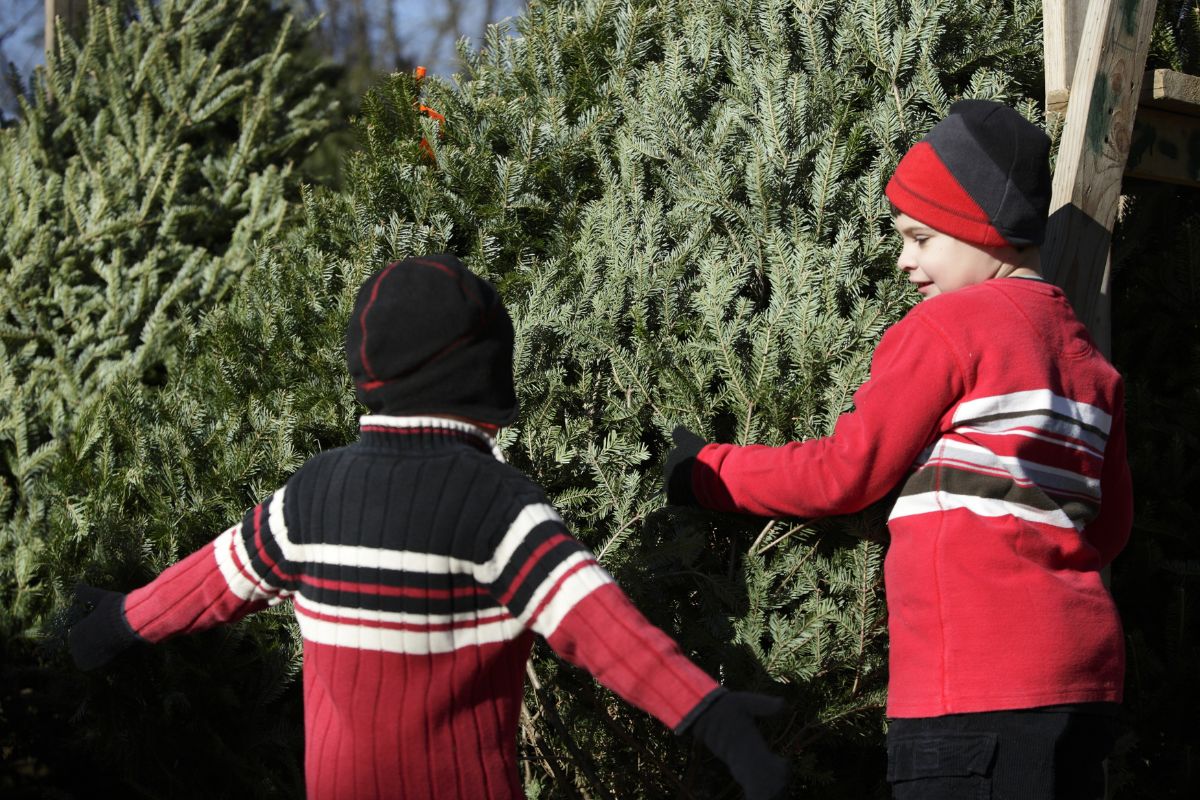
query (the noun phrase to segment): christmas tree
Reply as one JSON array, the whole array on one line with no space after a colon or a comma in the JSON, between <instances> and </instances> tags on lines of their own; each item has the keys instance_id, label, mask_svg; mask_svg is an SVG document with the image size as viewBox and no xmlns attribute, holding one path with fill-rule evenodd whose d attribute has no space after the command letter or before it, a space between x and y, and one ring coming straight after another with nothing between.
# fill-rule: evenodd
<instances>
[{"instance_id":1,"label":"christmas tree","mask_svg":"<svg viewBox=\"0 0 1200 800\"><path fill-rule=\"evenodd\" d=\"M145 530L137 528L142 483L186 453L153 451L144 433L154 423L126 404L117 428L103 431L146 459L142 471L114 461L95 425L115 399L159 391L175 373L188 332L257 262L256 248L294 223L301 190L296 165L330 126L333 110L316 72L302 65L307 30L288 16L284 4L225 0L146 0L135 3L92 3L86 34L76 41L63 36L24 98L19 121L0 132L0 213L7 222L0 233L0 603L4 781L65 780L100 792L106 775L137 774L141 792L161 795L210 771L211 761L182 759L190 738L220 744L231 732L203 731L203 722L183 723L192 702L228 719L237 698L179 692L197 672L176 668L83 683L53 648L65 621L52 613L65 605L75 581L127 585L173 554L179 510L160 506ZM296 773L295 764L265 771L256 756L223 759L231 786L241 788ZM290 653L261 669L257 692L244 692L271 719L272 696L290 683ZM235 646L222 644L252 662L270 661L268 648ZM296 741L276 725L254 730L248 739ZM88 769L74 738L94 742L99 772ZM197 489L181 481L166 491L191 497ZM158 731L139 723L162 716Z\"/></svg>"}]
</instances>

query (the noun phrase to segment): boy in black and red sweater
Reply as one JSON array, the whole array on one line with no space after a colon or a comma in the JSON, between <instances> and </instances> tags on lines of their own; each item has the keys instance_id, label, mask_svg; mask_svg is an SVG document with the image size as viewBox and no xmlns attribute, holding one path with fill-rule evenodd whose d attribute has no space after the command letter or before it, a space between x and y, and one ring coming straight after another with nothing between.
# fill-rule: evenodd
<instances>
[{"instance_id":1,"label":"boy in black and red sweater","mask_svg":"<svg viewBox=\"0 0 1200 800\"><path fill-rule=\"evenodd\" d=\"M1112 745L1124 670L1123 636L1117 611L1100 574L1129 538L1132 508L1121 377L1096 348L1062 292L1040 278L1038 256L1051 195L1046 134L1000 103L964 100L903 157L886 189L903 245L897 265L925 299L885 333L875 352L869 379L854 396L855 411L841 415L831 436L774 447L709 444L682 428L666 464L670 501L765 516L817 517L859 511L900 486L889 520L891 539L885 563L890 643L888 774L895 798L1103 799L1103 760Z\"/></svg>"},{"instance_id":2,"label":"boy in black and red sweater","mask_svg":"<svg viewBox=\"0 0 1200 800\"><path fill-rule=\"evenodd\" d=\"M587 549L574 539L539 487L503 461L492 435L517 415L512 373L513 326L495 291L449 255L394 262L368 279L358 294L347 337L347 358L358 396L373 413L362 418L357 443L312 457L287 483L211 543L126 595L81 586L80 594L96 608L69 631L71 652L81 668L97 668L133 642L155 642L234 620L285 599L292 600L304 642L305 763L308 798L509 800L523 796L516 761L517 724L533 634L541 635L560 656L589 670L600 682L678 732L691 731L725 762L751 798L776 798L786 784L787 763L767 750L752 717L780 710L778 699L726 691L682 654L676 643L642 616Z\"/></svg>"}]
</instances>

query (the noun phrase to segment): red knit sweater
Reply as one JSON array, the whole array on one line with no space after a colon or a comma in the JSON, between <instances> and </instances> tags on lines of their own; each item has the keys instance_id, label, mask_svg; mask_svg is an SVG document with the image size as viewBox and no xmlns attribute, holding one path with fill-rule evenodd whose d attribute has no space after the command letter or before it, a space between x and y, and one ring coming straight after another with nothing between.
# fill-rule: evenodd
<instances>
[{"instance_id":1,"label":"red knit sweater","mask_svg":"<svg viewBox=\"0 0 1200 800\"><path fill-rule=\"evenodd\" d=\"M135 633L152 642L230 621L289 597L293 602L303 639L307 790L310 800L446 799L501 800L523 796L517 770L516 739L526 666L534 633L542 635L560 656L589 670L603 684L674 729L689 720L718 685L637 611L592 554L570 535L540 490L520 473L500 463L487 435L474 426L449 420L364 416L359 443L316 456L240 523L125 598L124 616Z\"/></svg>"},{"instance_id":2,"label":"red knit sweater","mask_svg":"<svg viewBox=\"0 0 1200 800\"><path fill-rule=\"evenodd\" d=\"M1059 288L1038 280L1007 277L925 300L885 334L874 355L870 378L854 396L855 410L840 417L830 437L775 447L714 444L702 449L692 476L695 495L704 507L769 516L816 517L858 511L900 485L900 495L888 519L892 540L884 563L890 638L889 716L915 717L1121 699L1124 667L1123 637L1117 612L1099 572L1127 542L1133 502L1126 458L1122 383L1118 372L1099 354Z\"/></svg>"}]
</instances>

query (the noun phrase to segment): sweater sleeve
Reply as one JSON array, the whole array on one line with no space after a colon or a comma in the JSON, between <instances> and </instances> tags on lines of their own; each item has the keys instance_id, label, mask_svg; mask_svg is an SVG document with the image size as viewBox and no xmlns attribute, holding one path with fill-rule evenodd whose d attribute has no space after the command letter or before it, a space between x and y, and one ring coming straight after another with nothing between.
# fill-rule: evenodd
<instances>
[{"instance_id":1,"label":"sweater sleeve","mask_svg":"<svg viewBox=\"0 0 1200 800\"><path fill-rule=\"evenodd\" d=\"M938 328L912 313L885 333L874 354L869 378L854 395L854 410L840 416L831 436L778 446L711 444L702 449L692 472L692 489L699 504L710 509L769 516L817 517L856 512L886 495L903 478L924 448L934 441L941 420L965 390L964 370L956 359L954 348Z\"/></svg>"},{"instance_id":2,"label":"sweater sleeve","mask_svg":"<svg viewBox=\"0 0 1200 800\"><path fill-rule=\"evenodd\" d=\"M237 619L280 601L293 592L298 578L293 561L288 556L295 545L289 542L283 508L284 489L248 511L240 523L225 531L210 543L165 570L152 582L129 593L124 600L123 613L131 629L142 639L157 642L174 635L200 631Z\"/></svg>"},{"instance_id":3,"label":"sweater sleeve","mask_svg":"<svg viewBox=\"0 0 1200 800\"><path fill-rule=\"evenodd\" d=\"M589 671L600 683L675 730L719 685L687 658L672 639L643 616L588 549L570 535L553 507L539 499L522 506L487 562L480 565L477 577L507 610L527 628L542 636L560 657Z\"/></svg>"},{"instance_id":4,"label":"sweater sleeve","mask_svg":"<svg viewBox=\"0 0 1200 800\"><path fill-rule=\"evenodd\" d=\"M1132 480L1127 458L1127 451L1123 399L1119 400L1113 419L1101 469L1101 502L1097 516L1085 529L1086 538L1099 552L1102 566L1109 564L1125 546L1131 533L1133 514Z\"/></svg>"}]
</instances>

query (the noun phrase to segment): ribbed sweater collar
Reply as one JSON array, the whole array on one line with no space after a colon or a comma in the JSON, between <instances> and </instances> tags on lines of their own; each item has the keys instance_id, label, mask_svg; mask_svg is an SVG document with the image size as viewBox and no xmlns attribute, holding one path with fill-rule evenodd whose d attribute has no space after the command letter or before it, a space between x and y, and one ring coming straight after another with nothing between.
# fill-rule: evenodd
<instances>
[{"instance_id":1,"label":"ribbed sweater collar","mask_svg":"<svg viewBox=\"0 0 1200 800\"><path fill-rule=\"evenodd\" d=\"M467 422L440 417L416 416L366 415L360 418L360 441L364 446L406 452L441 448L450 445L468 444L490 454L503 463L504 459L493 437L480 427Z\"/></svg>"}]
</instances>

